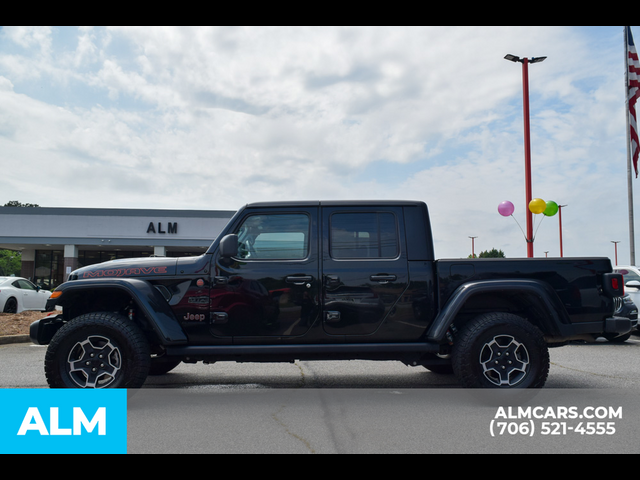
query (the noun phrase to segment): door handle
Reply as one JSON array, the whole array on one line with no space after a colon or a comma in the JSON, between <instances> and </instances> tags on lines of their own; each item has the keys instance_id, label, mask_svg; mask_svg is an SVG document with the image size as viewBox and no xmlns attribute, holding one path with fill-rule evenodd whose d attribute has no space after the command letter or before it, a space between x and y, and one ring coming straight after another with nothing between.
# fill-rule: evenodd
<instances>
[{"instance_id":1,"label":"door handle","mask_svg":"<svg viewBox=\"0 0 640 480\"><path fill-rule=\"evenodd\" d=\"M224 324L228 322L228 314L225 312L211 312L210 315L210 323L215 324Z\"/></svg>"},{"instance_id":2,"label":"door handle","mask_svg":"<svg viewBox=\"0 0 640 480\"><path fill-rule=\"evenodd\" d=\"M336 323L340 322L341 318L341 313L338 311L326 311L325 314L325 321L328 323Z\"/></svg>"},{"instance_id":3,"label":"door handle","mask_svg":"<svg viewBox=\"0 0 640 480\"><path fill-rule=\"evenodd\" d=\"M398 277L395 275L381 274L377 275L371 275L370 278L371 281L377 282L381 284L384 284L395 281Z\"/></svg>"},{"instance_id":4,"label":"door handle","mask_svg":"<svg viewBox=\"0 0 640 480\"><path fill-rule=\"evenodd\" d=\"M284 279L288 283L292 283L295 285L303 285L312 281L313 281L313 277L308 275L294 275L292 276L288 276Z\"/></svg>"},{"instance_id":5,"label":"door handle","mask_svg":"<svg viewBox=\"0 0 640 480\"><path fill-rule=\"evenodd\" d=\"M340 279L338 276L332 275L325 275L325 286L328 287L336 287L340 285Z\"/></svg>"}]
</instances>

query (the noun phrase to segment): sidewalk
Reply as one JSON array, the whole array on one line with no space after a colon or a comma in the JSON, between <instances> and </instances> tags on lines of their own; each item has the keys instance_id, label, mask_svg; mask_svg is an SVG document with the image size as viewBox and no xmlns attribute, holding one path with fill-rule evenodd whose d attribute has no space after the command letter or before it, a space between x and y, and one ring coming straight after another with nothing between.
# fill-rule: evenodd
<instances>
[{"instance_id":1,"label":"sidewalk","mask_svg":"<svg viewBox=\"0 0 640 480\"><path fill-rule=\"evenodd\" d=\"M29 335L12 335L8 336L0 336L0 345L6 344L23 343L27 343L31 342Z\"/></svg>"}]
</instances>

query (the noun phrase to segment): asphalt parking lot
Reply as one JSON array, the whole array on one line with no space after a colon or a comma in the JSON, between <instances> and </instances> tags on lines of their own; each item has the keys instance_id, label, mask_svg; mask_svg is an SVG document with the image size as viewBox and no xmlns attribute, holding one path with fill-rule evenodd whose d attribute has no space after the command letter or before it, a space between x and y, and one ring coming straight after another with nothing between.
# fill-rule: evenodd
<instances>
[{"instance_id":1,"label":"asphalt parking lot","mask_svg":"<svg viewBox=\"0 0 640 480\"><path fill-rule=\"evenodd\" d=\"M280 364L239 363L225 362L209 365L201 364L182 364L167 375L149 378L144 387L181 388L189 387L212 388L425 388L459 388L454 376L434 374L420 367L408 367L398 362L337 361L333 362L300 362ZM640 388L640 337L634 336L622 345L601 341L591 344L573 344L550 350L552 364L546 388ZM42 368L46 347L21 342L20 344L0 345L0 388L47 388Z\"/></svg>"},{"instance_id":2,"label":"asphalt parking lot","mask_svg":"<svg viewBox=\"0 0 640 480\"><path fill-rule=\"evenodd\" d=\"M167 375L149 378L143 389L132 394L129 400L128 452L133 453L514 453L639 453L640 444L640 337L634 337L621 345L603 341L592 344L573 344L551 350L551 368L546 387L522 404L561 407L582 403L620 409L621 418L605 419L615 430L614 434L580 435L571 431L554 436L542 435L540 421L536 420L536 435L528 436L499 431L496 421L496 403L471 399L452 376L435 374L419 367L409 367L397 362L297 362L290 364L241 364L226 362L209 365L181 365ZM42 368L45 347L26 344L0 345L0 388L47 388ZM509 428L523 425L517 420L509 420Z\"/></svg>"}]
</instances>

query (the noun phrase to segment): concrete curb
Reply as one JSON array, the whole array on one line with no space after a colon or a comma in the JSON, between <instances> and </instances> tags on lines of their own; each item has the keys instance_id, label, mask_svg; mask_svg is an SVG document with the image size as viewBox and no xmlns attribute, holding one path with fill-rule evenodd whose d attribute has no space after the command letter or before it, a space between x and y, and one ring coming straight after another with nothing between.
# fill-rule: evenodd
<instances>
[{"instance_id":1,"label":"concrete curb","mask_svg":"<svg viewBox=\"0 0 640 480\"><path fill-rule=\"evenodd\" d=\"M8 336L0 336L0 345L6 344L25 343L30 343L31 341L29 335L12 335Z\"/></svg>"}]
</instances>

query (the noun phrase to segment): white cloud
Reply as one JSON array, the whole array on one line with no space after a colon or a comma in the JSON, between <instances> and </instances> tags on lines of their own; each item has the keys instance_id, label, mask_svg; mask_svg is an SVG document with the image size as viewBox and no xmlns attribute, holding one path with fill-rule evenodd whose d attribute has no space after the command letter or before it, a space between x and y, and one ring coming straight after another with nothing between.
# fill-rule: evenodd
<instances>
[{"instance_id":1,"label":"white cloud","mask_svg":"<svg viewBox=\"0 0 640 480\"><path fill-rule=\"evenodd\" d=\"M503 60L505 54L549 56L545 62L530 67L534 174L534 195L567 203L565 253L609 255L608 236L625 237L625 170L618 172L617 162L625 162L621 53L610 54L621 32L605 28L599 32L606 41L601 44L583 30L558 27L442 27L416 28L315 27L135 28L130 27L26 29L3 27L0 37L0 150L3 163L16 162L11 176L0 181L5 202L14 199L50 206L236 208L247 201L322 198L411 198L429 201L442 256L467 256L469 235L479 235L475 249L503 248L510 256L524 255L526 250L516 223L497 214L497 203L508 198L524 210L521 87L520 65ZM540 247L553 252L556 219L545 219L539 230ZM517 220L524 226L523 212Z\"/></svg>"}]
</instances>

